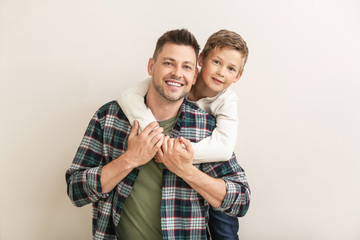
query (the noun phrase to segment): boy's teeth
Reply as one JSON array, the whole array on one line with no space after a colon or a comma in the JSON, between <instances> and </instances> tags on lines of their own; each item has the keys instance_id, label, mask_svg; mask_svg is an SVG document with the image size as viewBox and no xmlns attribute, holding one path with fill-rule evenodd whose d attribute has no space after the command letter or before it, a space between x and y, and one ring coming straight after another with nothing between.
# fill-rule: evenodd
<instances>
[{"instance_id":1,"label":"boy's teeth","mask_svg":"<svg viewBox=\"0 0 360 240\"><path fill-rule=\"evenodd\" d=\"M173 82L167 82L168 85L177 86L177 87L181 87L181 84L180 84Z\"/></svg>"}]
</instances>

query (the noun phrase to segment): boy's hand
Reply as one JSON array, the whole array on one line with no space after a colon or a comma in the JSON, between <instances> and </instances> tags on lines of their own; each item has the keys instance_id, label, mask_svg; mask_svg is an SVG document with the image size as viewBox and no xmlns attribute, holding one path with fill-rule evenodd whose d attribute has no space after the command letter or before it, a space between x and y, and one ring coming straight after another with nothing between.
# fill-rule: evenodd
<instances>
[{"instance_id":1,"label":"boy's hand","mask_svg":"<svg viewBox=\"0 0 360 240\"><path fill-rule=\"evenodd\" d=\"M187 170L193 167L192 163L194 154L192 146L189 140L183 138L177 139L170 138L166 135L160 149L157 154L157 160L161 161L169 170L180 177L184 176L188 172Z\"/></svg>"},{"instance_id":2,"label":"boy's hand","mask_svg":"<svg viewBox=\"0 0 360 240\"><path fill-rule=\"evenodd\" d=\"M129 135L128 144L128 148L125 153L124 153L134 166L137 167L145 164L153 158L160 148L163 142L164 137L163 133L163 128L158 126L158 122L153 122L146 127L139 135L138 133L139 123L135 120L133 126Z\"/></svg>"}]
</instances>

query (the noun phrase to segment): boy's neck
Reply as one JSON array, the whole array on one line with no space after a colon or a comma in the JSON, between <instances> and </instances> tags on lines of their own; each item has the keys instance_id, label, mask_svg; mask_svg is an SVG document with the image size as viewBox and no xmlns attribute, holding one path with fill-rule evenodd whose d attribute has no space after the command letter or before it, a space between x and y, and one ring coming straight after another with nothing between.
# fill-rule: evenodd
<instances>
[{"instance_id":1,"label":"boy's neck","mask_svg":"<svg viewBox=\"0 0 360 240\"><path fill-rule=\"evenodd\" d=\"M198 77L198 78L194 86L192 87L188 96L188 99L191 101L197 101L203 98L208 97L213 97L217 95L219 93L215 92L214 92L207 88L206 84L203 81L201 77ZM201 75L201 74L202 73L198 74Z\"/></svg>"}]
</instances>

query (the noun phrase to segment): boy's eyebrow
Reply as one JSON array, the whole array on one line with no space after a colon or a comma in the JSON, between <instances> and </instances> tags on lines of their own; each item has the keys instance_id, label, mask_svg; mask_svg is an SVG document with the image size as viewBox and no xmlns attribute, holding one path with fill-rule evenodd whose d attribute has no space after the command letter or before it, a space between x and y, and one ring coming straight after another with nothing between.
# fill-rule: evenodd
<instances>
[{"instance_id":1,"label":"boy's eyebrow","mask_svg":"<svg viewBox=\"0 0 360 240\"><path fill-rule=\"evenodd\" d=\"M240 68L240 66L236 65L238 64L230 63L230 66L237 68ZM224 59L218 56L214 56L220 59L221 60L222 60Z\"/></svg>"},{"instance_id":2,"label":"boy's eyebrow","mask_svg":"<svg viewBox=\"0 0 360 240\"><path fill-rule=\"evenodd\" d=\"M168 60L169 61L176 62L176 60L170 57L164 57L163 60ZM194 66L196 65L190 61L186 61L183 63L188 64Z\"/></svg>"},{"instance_id":3,"label":"boy's eyebrow","mask_svg":"<svg viewBox=\"0 0 360 240\"><path fill-rule=\"evenodd\" d=\"M229 65L235 68L238 68L241 67L235 64L230 63L232 64Z\"/></svg>"}]
</instances>

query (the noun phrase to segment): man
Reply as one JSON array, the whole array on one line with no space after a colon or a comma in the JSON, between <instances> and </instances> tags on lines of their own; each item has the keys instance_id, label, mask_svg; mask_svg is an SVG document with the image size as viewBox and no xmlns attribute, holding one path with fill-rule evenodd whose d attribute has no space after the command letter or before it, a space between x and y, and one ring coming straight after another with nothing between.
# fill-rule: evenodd
<instances>
[{"instance_id":1,"label":"man","mask_svg":"<svg viewBox=\"0 0 360 240\"><path fill-rule=\"evenodd\" d=\"M183 99L196 80L197 70L198 43L192 34L185 29L167 32L159 38L153 57L148 62L148 72L152 79L145 101L159 123L154 122L147 126L139 136L137 121L132 128L116 101L106 104L97 111L91 121L71 167L66 174L69 197L77 207L93 203L93 231L94 239L206 239L206 225L209 203L215 208L231 215L240 216L245 214L249 205L249 191L244 172L238 164L234 155L229 161L217 163L192 164L193 151L190 143L187 139L196 142L209 135L215 127L215 119L195 106ZM156 163L152 158L156 155L163 163ZM164 137L164 134L172 137Z\"/></svg>"}]
</instances>

